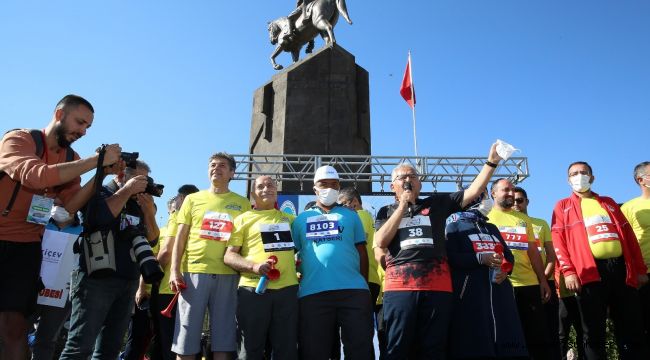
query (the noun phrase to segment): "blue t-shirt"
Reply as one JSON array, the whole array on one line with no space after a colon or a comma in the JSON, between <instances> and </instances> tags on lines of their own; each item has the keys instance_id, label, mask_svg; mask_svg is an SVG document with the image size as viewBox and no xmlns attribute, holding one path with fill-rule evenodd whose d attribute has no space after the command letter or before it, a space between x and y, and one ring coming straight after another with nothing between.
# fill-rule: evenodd
<instances>
[{"instance_id":1,"label":"blue t-shirt","mask_svg":"<svg viewBox=\"0 0 650 360\"><path fill-rule=\"evenodd\" d=\"M302 262L301 266L302 276L298 295L301 297L325 291L348 289L368 289L366 281L359 271L360 266L359 253L355 245L361 244L365 246L366 242L365 234L362 223L356 212L341 206L336 206L329 213L325 213L318 206L300 214L291 225L296 249Z\"/></svg>"}]
</instances>

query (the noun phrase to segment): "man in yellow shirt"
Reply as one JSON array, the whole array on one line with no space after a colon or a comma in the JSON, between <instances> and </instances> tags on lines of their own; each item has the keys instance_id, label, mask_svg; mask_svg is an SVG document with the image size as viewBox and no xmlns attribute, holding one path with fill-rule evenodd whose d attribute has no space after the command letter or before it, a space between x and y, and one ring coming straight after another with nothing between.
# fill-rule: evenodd
<instances>
[{"instance_id":1,"label":"man in yellow shirt","mask_svg":"<svg viewBox=\"0 0 650 360\"><path fill-rule=\"evenodd\" d=\"M634 175L635 181L640 188L641 192L640 196L625 203L621 208L623 213L630 223L639 243L645 264L650 270L650 161L646 161L637 165L634 170ZM643 310L643 315L646 340L646 344L650 344L650 285L646 284L639 289L639 293Z\"/></svg>"},{"instance_id":2,"label":"man in yellow shirt","mask_svg":"<svg viewBox=\"0 0 650 360\"><path fill-rule=\"evenodd\" d=\"M543 305L546 319L546 323L550 344L550 350L552 354L552 358L557 359L561 358L560 344L559 339L559 319L558 315L559 311L559 301L553 276L556 262L556 258L548 223L542 219L529 216L533 229L536 245L540 254L544 268L544 274L550 287L550 300ZM527 209L530 202L526 191L520 187L515 187L514 202L514 209L528 215Z\"/></svg>"},{"instance_id":3,"label":"man in yellow shirt","mask_svg":"<svg viewBox=\"0 0 650 360\"><path fill-rule=\"evenodd\" d=\"M160 357L164 360L171 360L175 359L175 355L171 350L175 324L176 307L172 308L171 318L162 315L161 311L167 307L173 297L174 293L169 286L171 259L174 241L178 227L176 216L187 195L200 191L195 185L190 184L186 184L179 187L177 195L170 199L168 206L169 216L165 231L161 228L159 245L160 249L157 255L157 259L164 270L165 275L161 281L156 299L152 304L154 311L153 315L157 318L158 325L156 331L156 335L160 349Z\"/></svg>"},{"instance_id":4,"label":"man in yellow shirt","mask_svg":"<svg viewBox=\"0 0 650 360\"><path fill-rule=\"evenodd\" d=\"M195 354L199 353L202 327L206 309L210 309L211 348L214 360L228 359L229 353L236 351L236 299L239 274L223 262L227 242L231 236L234 218L251 208L247 199L229 190L229 182L234 176L236 164L232 156L225 153L216 153L209 158L208 174L211 182L210 188L187 196L177 215L178 229L173 248L171 263L170 288L175 292L182 290L178 303L172 350L183 360L193 359ZM182 258L186 255L187 271L182 275L181 270Z\"/></svg>"},{"instance_id":5,"label":"man in yellow shirt","mask_svg":"<svg viewBox=\"0 0 650 360\"><path fill-rule=\"evenodd\" d=\"M266 346L266 340L269 339L274 359L297 360L298 296L298 282L295 265L294 244L290 229L291 224L295 217L274 208L277 201L277 187L271 176L260 176L255 180L252 195L255 204L255 208L240 215L234 220L234 228L224 259L225 263L240 273L238 296L237 320L241 338L239 359L263 359ZM273 267L279 271L279 278L272 279L269 272ZM261 281L268 281L264 291L256 288Z\"/></svg>"},{"instance_id":6,"label":"man in yellow shirt","mask_svg":"<svg viewBox=\"0 0 650 360\"><path fill-rule=\"evenodd\" d=\"M488 215L489 222L497 226L503 238L515 257L515 263L514 268L510 276L510 280L514 288L517 306L529 353L531 359L549 359L550 355L548 347L548 333L546 327L545 314L541 303L545 303L549 300L551 293L546 278L542 261L535 241L533 228L531 219L525 214L514 210L515 187L508 179L502 178L494 182L491 189L491 195L494 200L494 207Z\"/></svg>"}]
</instances>

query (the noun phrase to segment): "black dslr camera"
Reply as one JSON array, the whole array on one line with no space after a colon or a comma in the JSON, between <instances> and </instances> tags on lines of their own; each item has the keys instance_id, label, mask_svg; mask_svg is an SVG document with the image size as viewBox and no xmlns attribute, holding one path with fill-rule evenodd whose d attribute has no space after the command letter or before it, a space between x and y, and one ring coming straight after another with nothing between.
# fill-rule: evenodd
<instances>
[{"instance_id":1,"label":"black dslr camera","mask_svg":"<svg viewBox=\"0 0 650 360\"><path fill-rule=\"evenodd\" d=\"M164 185L160 184L156 184L152 177L147 177L148 184L144 192L153 196L158 197L162 196L164 187ZM125 162L127 167L134 169L137 168L137 164L136 160L137 160L139 156L139 152L121 152L121 159Z\"/></svg>"},{"instance_id":2,"label":"black dslr camera","mask_svg":"<svg viewBox=\"0 0 650 360\"><path fill-rule=\"evenodd\" d=\"M164 185L160 184L156 184L152 178L148 176L147 179L148 183L146 188L144 192L156 197L160 197L163 193Z\"/></svg>"},{"instance_id":3,"label":"black dslr camera","mask_svg":"<svg viewBox=\"0 0 650 360\"><path fill-rule=\"evenodd\" d=\"M164 273L154 254L152 249L142 231L135 226L129 225L120 233L122 240L130 241L143 279L148 284L160 281L163 277Z\"/></svg>"}]
</instances>

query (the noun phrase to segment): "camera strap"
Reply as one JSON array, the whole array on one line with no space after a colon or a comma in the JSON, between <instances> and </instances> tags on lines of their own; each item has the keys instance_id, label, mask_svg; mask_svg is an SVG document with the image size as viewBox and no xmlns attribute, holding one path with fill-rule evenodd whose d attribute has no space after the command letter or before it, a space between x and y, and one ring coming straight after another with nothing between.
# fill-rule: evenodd
<instances>
[{"instance_id":1,"label":"camera strap","mask_svg":"<svg viewBox=\"0 0 650 360\"><path fill-rule=\"evenodd\" d=\"M100 195L100 190L102 186L102 181L104 177L104 170L103 166L102 166L106 150L106 145L102 145L98 150L98 157L94 184L95 188L95 192L88 203L87 207L87 211L83 217L83 234L79 237L79 241L75 243L73 251L76 253L80 253L80 242L88 236L83 236L84 235L88 235L92 233L92 225L90 219L92 218L91 214L95 212L95 204L98 200Z\"/></svg>"}]
</instances>

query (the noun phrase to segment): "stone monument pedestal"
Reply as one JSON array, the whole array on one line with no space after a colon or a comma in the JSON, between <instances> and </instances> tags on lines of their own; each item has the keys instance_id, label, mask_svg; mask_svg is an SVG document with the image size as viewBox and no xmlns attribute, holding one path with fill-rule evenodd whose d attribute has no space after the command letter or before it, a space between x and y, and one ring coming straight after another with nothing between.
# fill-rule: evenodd
<instances>
[{"instance_id":1,"label":"stone monument pedestal","mask_svg":"<svg viewBox=\"0 0 650 360\"><path fill-rule=\"evenodd\" d=\"M271 81L257 89L254 94L249 153L255 154L356 155L370 155L369 75L367 71L355 63L355 57L337 44L331 47L324 47L272 77ZM303 182L303 191L299 182L286 182L279 184L278 190L287 193L298 193L313 194L310 174L308 183ZM354 184L361 193L371 192L371 184L363 182ZM353 185L342 181L342 187ZM292 171L285 168L285 172Z\"/></svg>"}]
</instances>

